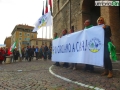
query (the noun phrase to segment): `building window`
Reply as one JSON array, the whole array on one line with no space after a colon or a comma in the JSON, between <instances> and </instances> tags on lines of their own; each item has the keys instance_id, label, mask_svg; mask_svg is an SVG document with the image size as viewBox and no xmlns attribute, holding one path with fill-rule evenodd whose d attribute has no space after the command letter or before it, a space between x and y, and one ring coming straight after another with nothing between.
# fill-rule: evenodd
<instances>
[{"instance_id":1,"label":"building window","mask_svg":"<svg viewBox=\"0 0 120 90\"><path fill-rule=\"evenodd\" d=\"M29 43L26 44L29 45Z\"/></svg>"},{"instance_id":2,"label":"building window","mask_svg":"<svg viewBox=\"0 0 120 90\"><path fill-rule=\"evenodd\" d=\"M30 42L30 38L26 38L28 42L29 40Z\"/></svg>"},{"instance_id":3,"label":"building window","mask_svg":"<svg viewBox=\"0 0 120 90\"><path fill-rule=\"evenodd\" d=\"M19 36L22 36L22 32L19 32Z\"/></svg>"},{"instance_id":4,"label":"building window","mask_svg":"<svg viewBox=\"0 0 120 90\"><path fill-rule=\"evenodd\" d=\"M27 35L28 36L30 36L29 32Z\"/></svg>"},{"instance_id":5,"label":"building window","mask_svg":"<svg viewBox=\"0 0 120 90\"><path fill-rule=\"evenodd\" d=\"M30 42L25 41L22 41L22 44L26 45Z\"/></svg>"},{"instance_id":6,"label":"building window","mask_svg":"<svg viewBox=\"0 0 120 90\"><path fill-rule=\"evenodd\" d=\"M28 39L25 38L24 40L26 41Z\"/></svg>"},{"instance_id":7,"label":"building window","mask_svg":"<svg viewBox=\"0 0 120 90\"><path fill-rule=\"evenodd\" d=\"M21 38L18 39L21 40Z\"/></svg>"},{"instance_id":8,"label":"building window","mask_svg":"<svg viewBox=\"0 0 120 90\"><path fill-rule=\"evenodd\" d=\"M72 26L71 29L74 30L74 26Z\"/></svg>"},{"instance_id":9,"label":"building window","mask_svg":"<svg viewBox=\"0 0 120 90\"><path fill-rule=\"evenodd\" d=\"M32 33L31 38L33 38L34 37Z\"/></svg>"},{"instance_id":10,"label":"building window","mask_svg":"<svg viewBox=\"0 0 120 90\"><path fill-rule=\"evenodd\" d=\"M27 33L25 33L25 36L27 36Z\"/></svg>"}]
</instances>

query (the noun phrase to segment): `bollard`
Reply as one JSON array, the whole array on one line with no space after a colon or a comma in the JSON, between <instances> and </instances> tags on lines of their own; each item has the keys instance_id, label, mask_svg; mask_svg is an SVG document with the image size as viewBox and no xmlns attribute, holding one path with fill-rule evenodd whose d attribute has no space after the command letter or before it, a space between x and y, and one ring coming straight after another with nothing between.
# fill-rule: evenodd
<instances>
[{"instance_id":1,"label":"bollard","mask_svg":"<svg viewBox=\"0 0 120 90\"><path fill-rule=\"evenodd\" d=\"M11 63L11 56L6 56L6 62L4 63L9 64Z\"/></svg>"}]
</instances>

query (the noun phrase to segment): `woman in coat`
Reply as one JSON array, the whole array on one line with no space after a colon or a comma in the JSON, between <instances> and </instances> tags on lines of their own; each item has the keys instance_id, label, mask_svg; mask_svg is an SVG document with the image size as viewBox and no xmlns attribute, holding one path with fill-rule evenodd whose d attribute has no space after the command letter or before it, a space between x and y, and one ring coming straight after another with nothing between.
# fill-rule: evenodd
<instances>
[{"instance_id":1,"label":"woman in coat","mask_svg":"<svg viewBox=\"0 0 120 90\"><path fill-rule=\"evenodd\" d=\"M100 75L104 76L105 75L109 75L106 77L110 78L113 77L112 67L112 63L110 57L110 53L108 49L108 42L111 42L111 38L110 40L111 35L111 31L110 26L106 25L105 26L104 18L103 17L99 17L97 21L97 24L102 26L104 30L104 68L105 68L104 72Z\"/></svg>"},{"instance_id":2,"label":"woman in coat","mask_svg":"<svg viewBox=\"0 0 120 90\"><path fill-rule=\"evenodd\" d=\"M3 48L1 46L0 51L0 64L2 64L2 60L3 61L5 56L5 52Z\"/></svg>"}]
</instances>

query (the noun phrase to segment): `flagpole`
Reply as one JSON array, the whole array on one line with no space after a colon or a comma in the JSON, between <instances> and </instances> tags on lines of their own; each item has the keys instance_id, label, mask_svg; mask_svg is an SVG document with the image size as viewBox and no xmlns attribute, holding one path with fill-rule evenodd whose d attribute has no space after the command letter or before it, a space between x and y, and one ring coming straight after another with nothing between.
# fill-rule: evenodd
<instances>
[{"instance_id":1,"label":"flagpole","mask_svg":"<svg viewBox=\"0 0 120 90\"><path fill-rule=\"evenodd\" d=\"M51 15L52 17L52 0L49 0L50 9ZM51 31L52 25L50 25L49 28L49 36L50 34L49 39L53 38L51 36L51 33L52 29Z\"/></svg>"},{"instance_id":2,"label":"flagpole","mask_svg":"<svg viewBox=\"0 0 120 90\"><path fill-rule=\"evenodd\" d=\"M46 40L47 38L47 25L46 27Z\"/></svg>"},{"instance_id":3,"label":"flagpole","mask_svg":"<svg viewBox=\"0 0 120 90\"><path fill-rule=\"evenodd\" d=\"M46 1L46 3L45 14L49 13L48 12L48 4L47 0ZM46 40L47 38L47 25L46 27Z\"/></svg>"},{"instance_id":4,"label":"flagpole","mask_svg":"<svg viewBox=\"0 0 120 90\"><path fill-rule=\"evenodd\" d=\"M51 26L49 26L49 39L51 39Z\"/></svg>"},{"instance_id":5,"label":"flagpole","mask_svg":"<svg viewBox=\"0 0 120 90\"><path fill-rule=\"evenodd\" d=\"M44 28L42 26L42 46L43 44L43 30ZM43 10L42 15L44 15L44 0L43 3Z\"/></svg>"},{"instance_id":6,"label":"flagpole","mask_svg":"<svg viewBox=\"0 0 120 90\"><path fill-rule=\"evenodd\" d=\"M42 28L42 46L43 44L43 26Z\"/></svg>"},{"instance_id":7,"label":"flagpole","mask_svg":"<svg viewBox=\"0 0 120 90\"><path fill-rule=\"evenodd\" d=\"M52 23L51 30L51 36L52 34L51 38L52 40L53 36L53 25Z\"/></svg>"}]
</instances>

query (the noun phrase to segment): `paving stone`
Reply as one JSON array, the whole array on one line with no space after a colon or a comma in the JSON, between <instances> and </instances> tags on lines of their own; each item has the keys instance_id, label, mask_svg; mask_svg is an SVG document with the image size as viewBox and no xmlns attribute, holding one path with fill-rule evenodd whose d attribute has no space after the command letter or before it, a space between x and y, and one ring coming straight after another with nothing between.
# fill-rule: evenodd
<instances>
[{"instance_id":1,"label":"paving stone","mask_svg":"<svg viewBox=\"0 0 120 90\"><path fill-rule=\"evenodd\" d=\"M49 72L49 67L54 63L50 61L33 60L30 62L25 61L14 63L8 64L4 64L0 66L3 69L0 69L1 74L0 75L0 90L6 90L4 89L13 90L56 90L92 90L89 88L84 86L90 85L89 86L93 87L97 87L103 89L107 89L109 88L110 90L114 89L119 90L118 88L120 88L120 72L118 71L114 71L115 75L117 75L113 78L109 79L107 79L107 76L105 76L101 77L100 75L103 71L103 69L99 68L95 68L95 73L85 72L82 71L82 68L84 68L84 65L78 64L78 70L73 71L73 70L60 67L53 66L52 69L52 71L56 74L61 76L83 84L80 84L78 85L74 83L68 82L54 76ZM118 65L114 67L116 68L120 65ZM19 72L18 71L18 70L23 70ZM113 67L115 65L114 63Z\"/></svg>"}]
</instances>

